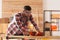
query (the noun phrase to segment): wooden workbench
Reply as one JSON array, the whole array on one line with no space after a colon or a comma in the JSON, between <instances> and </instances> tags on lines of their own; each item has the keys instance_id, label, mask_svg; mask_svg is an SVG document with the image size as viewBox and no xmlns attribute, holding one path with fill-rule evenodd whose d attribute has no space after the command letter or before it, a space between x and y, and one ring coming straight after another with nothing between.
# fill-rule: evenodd
<instances>
[{"instance_id":1,"label":"wooden workbench","mask_svg":"<svg viewBox=\"0 0 60 40\"><path fill-rule=\"evenodd\" d=\"M19 40L23 40L21 39L26 38L34 40L60 40L60 36L9 36L9 40L13 40L11 39L16 40L14 39ZM6 37L4 37L3 40L6 40Z\"/></svg>"}]
</instances>

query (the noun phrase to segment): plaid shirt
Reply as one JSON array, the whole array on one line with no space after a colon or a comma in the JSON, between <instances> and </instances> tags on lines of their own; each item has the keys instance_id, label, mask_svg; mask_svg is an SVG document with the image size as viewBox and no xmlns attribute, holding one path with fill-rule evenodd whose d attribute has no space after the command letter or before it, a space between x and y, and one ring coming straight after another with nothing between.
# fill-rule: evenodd
<instances>
[{"instance_id":1,"label":"plaid shirt","mask_svg":"<svg viewBox=\"0 0 60 40\"><path fill-rule=\"evenodd\" d=\"M16 23L11 24L8 29L7 31L7 35L11 35L18 34L23 34L23 33L28 31L27 24L28 26L28 21L32 21L31 22L34 26L36 29L37 30L39 30L36 23L35 23L31 14L29 17L29 18L25 16L21 16L23 15L20 13L16 13L18 14L17 17L19 14L20 19L20 23L22 24L18 25L20 26L16 25ZM16 16L15 15L15 17L16 17Z\"/></svg>"}]
</instances>

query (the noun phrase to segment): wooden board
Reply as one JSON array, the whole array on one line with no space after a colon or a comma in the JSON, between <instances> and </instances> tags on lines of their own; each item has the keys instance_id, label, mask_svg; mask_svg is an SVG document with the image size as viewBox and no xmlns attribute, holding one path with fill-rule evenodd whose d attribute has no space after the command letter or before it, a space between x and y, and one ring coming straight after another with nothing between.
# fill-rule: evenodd
<instances>
[{"instance_id":1,"label":"wooden board","mask_svg":"<svg viewBox=\"0 0 60 40\"><path fill-rule=\"evenodd\" d=\"M60 14L52 14L52 18L60 18Z\"/></svg>"}]
</instances>

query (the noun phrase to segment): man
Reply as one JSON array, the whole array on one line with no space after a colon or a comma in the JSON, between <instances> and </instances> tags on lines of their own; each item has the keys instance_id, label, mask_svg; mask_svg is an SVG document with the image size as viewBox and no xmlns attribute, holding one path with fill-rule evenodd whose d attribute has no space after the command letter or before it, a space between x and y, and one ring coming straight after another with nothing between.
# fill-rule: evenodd
<instances>
[{"instance_id":1,"label":"man","mask_svg":"<svg viewBox=\"0 0 60 40\"><path fill-rule=\"evenodd\" d=\"M7 31L7 35L28 35L28 21L32 21L31 22L34 26L38 32L40 32L38 27L36 23L34 22L31 12L31 7L29 6L24 6L24 9L22 13L18 13L15 15L14 16L14 20L13 18L14 23L13 21L9 26Z\"/></svg>"}]
</instances>

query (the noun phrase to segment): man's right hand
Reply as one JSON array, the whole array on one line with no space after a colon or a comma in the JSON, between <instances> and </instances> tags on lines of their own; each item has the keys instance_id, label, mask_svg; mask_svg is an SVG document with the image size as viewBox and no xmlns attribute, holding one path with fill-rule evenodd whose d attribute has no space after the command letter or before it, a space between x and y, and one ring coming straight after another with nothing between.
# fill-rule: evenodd
<instances>
[{"instance_id":1,"label":"man's right hand","mask_svg":"<svg viewBox=\"0 0 60 40\"><path fill-rule=\"evenodd\" d=\"M39 32L35 34L37 35L35 36L43 36L43 32Z\"/></svg>"}]
</instances>

